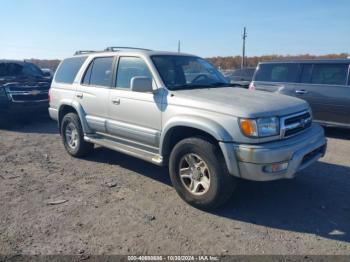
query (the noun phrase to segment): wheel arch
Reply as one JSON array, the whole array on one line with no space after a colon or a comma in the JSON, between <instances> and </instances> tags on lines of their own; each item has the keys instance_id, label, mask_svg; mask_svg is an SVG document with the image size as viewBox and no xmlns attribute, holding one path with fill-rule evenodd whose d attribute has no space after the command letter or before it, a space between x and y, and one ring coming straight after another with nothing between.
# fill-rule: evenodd
<instances>
[{"instance_id":1,"label":"wheel arch","mask_svg":"<svg viewBox=\"0 0 350 262\"><path fill-rule=\"evenodd\" d=\"M212 120L207 119L203 117L196 117L180 116L173 119L167 123L161 136L160 143L160 155L164 158L164 163L168 163L170 154L174 146L181 140L189 137L198 136L204 137L216 143L225 160L225 162L230 174L239 177L240 175L238 164L234 151L234 149L232 144L233 138L222 125Z\"/></svg>"},{"instance_id":2,"label":"wheel arch","mask_svg":"<svg viewBox=\"0 0 350 262\"><path fill-rule=\"evenodd\" d=\"M228 141L232 138L227 131L218 123L212 120L206 119L202 117L177 116L169 121L165 126L162 133L160 140L160 154L165 157L170 154L171 150L175 143L182 139L196 135L198 136L201 135L206 137L216 142L223 141Z\"/></svg>"},{"instance_id":3,"label":"wheel arch","mask_svg":"<svg viewBox=\"0 0 350 262\"><path fill-rule=\"evenodd\" d=\"M85 116L86 115L84 110L80 104L74 101L70 101L69 100L65 101L62 101L62 102L59 107L58 114L58 120L59 130L61 130L61 126L62 120L65 115L69 113L76 113L79 117L84 133L90 133L91 131L87 123Z\"/></svg>"}]
</instances>

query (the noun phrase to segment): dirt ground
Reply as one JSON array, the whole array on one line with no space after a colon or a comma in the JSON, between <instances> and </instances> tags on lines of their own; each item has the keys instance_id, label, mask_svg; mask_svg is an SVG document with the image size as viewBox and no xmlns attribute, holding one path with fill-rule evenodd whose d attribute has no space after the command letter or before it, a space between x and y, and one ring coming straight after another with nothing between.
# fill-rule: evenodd
<instances>
[{"instance_id":1,"label":"dirt ground","mask_svg":"<svg viewBox=\"0 0 350 262\"><path fill-rule=\"evenodd\" d=\"M167 254L182 255L214 254L350 254L350 131L327 129L329 144L327 156L301 173L296 179L265 183L241 181L236 192L227 206L211 214L192 208L180 199L171 185L167 170L128 156L99 147L86 159L74 159L64 151L55 123L47 118L35 118L24 124L12 124L0 129L0 255L17 254Z\"/></svg>"}]
</instances>

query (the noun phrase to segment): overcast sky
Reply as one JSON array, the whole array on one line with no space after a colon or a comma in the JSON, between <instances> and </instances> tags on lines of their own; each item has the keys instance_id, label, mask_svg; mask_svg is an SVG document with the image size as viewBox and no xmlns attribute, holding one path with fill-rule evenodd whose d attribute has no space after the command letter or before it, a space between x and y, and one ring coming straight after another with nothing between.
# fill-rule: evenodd
<instances>
[{"instance_id":1,"label":"overcast sky","mask_svg":"<svg viewBox=\"0 0 350 262\"><path fill-rule=\"evenodd\" d=\"M181 39L182 51L206 57L217 56L240 55L242 43L241 38L243 27L247 27L248 34L247 43L247 56L270 54L305 54L350 53L350 0L296 0L292 1L282 0L248 0L119 0L58 0L54 1L40 0L0 0L0 58L13 58L17 59L30 58L63 58L69 56L77 49L100 49L110 46L134 46L162 50L177 50L177 42Z\"/></svg>"}]
</instances>

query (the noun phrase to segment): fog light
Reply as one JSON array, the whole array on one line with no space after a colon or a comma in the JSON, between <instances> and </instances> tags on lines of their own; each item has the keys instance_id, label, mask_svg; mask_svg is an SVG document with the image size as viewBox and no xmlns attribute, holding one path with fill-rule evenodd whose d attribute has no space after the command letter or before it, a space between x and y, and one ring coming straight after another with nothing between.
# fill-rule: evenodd
<instances>
[{"instance_id":1,"label":"fog light","mask_svg":"<svg viewBox=\"0 0 350 262\"><path fill-rule=\"evenodd\" d=\"M275 163L267 165L266 165L263 167L263 171L269 173L274 173L283 171L287 170L288 166L288 162L284 162L280 163Z\"/></svg>"}]
</instances>

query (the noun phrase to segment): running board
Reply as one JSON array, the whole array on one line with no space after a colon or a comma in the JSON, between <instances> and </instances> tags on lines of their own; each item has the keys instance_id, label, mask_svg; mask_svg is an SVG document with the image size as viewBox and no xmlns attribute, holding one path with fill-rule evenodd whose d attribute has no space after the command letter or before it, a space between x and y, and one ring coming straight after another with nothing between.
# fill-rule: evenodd
<instances>
[{"instance_id":1,"label":"running board","mask_svg":"<svg viewBox=\"0 0 350 262\"><path fill-rule=\"evenodd\" d=\"M85 135L84 138L85 141L99 145L128 155L147 161L155 164L161 166L163 165L163 159L160 155L140 149L114 141L109 140L102 137L88 136Z\"/></svg>"}]
</instances>

